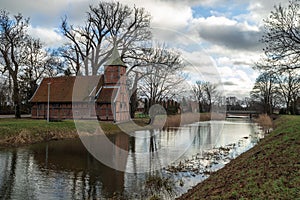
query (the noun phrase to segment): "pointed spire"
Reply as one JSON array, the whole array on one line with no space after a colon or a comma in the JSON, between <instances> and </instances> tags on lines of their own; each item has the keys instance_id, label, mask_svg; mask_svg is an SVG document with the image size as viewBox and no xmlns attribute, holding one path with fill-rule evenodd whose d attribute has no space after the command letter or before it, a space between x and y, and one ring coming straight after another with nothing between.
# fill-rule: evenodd
<instances>
[{"instance_id":1,"label":"pointed spire","mask_svg":"<svg viewBox=\"0 0 300 200\"><path fill-rule=\"evenodd\" d=\"M126 67L125 63L122 61L119 53L116 47L114 47L112 51L112 53L110 57L106 63L105 65L108 66L124 66Z\"/></svg>"}]
</instances>

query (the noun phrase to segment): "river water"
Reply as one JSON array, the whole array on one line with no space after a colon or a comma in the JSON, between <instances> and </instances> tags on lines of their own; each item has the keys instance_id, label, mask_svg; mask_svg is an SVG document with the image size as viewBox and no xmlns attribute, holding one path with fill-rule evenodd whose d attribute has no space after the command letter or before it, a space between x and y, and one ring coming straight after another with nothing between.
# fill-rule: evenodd
<instances>
[{"instance_id":1,"label":"river water","mask_svg":"<svg viewBox=\"0 0 300 200\"><path fill-rule=\"evenodd\" d=\"M255 145L261 136L257 125L245 120L227 120L220 121L201 122L178 128L165 130L139 131L130 136L123 134L114 135L109 138L114 144L128 152L125 157L119 158L118 152L113 150L104 152L113 159L118 160L124 165L124 171L119 171L111 168L101 163L90 154L79 139L47 142L24 147L0 150L0 199L104 199L112 197L130 199L143 199L152 195L149 191L149 177L156 175L167 179L173 187L171 199L185 192L194 185L208 177L207 171L214 171L222 167L233 158ZM218 155L218 147L223 147L227 149L225 155ZM215 155L219 156L217 160ZM203 170L199 170L202 166Z\"/></svg>"}]
</instances>

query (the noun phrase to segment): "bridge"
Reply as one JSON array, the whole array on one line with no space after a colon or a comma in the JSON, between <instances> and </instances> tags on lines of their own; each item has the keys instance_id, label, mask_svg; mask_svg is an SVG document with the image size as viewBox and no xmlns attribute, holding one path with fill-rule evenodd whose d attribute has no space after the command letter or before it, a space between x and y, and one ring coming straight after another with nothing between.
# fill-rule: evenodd
<instances>
[{"instance_id":1,"label":"bridge","mask_svg":"<svg viewBox=\"0 0 300 200\"><path fill-rule=\"evenodd\" d=\"M259 114L261 114L261 112L257 111L252 111L236 110L229 110L231 111L226 111L226 118L248 118L252 119L251 118L258 115Z\"/></svg>"}]
</instances>

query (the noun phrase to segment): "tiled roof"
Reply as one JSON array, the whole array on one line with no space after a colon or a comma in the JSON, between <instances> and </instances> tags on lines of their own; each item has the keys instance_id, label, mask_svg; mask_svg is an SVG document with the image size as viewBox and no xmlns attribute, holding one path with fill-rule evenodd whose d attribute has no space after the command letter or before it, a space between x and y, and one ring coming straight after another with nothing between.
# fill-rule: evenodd
<instances>
[{"instance_id":1,"label":"tiled roof","mask_svg":"<svg viewBox=\"0 0 300 200\"><path fill-rule=\"evenodd\" d=\"M39 87L33 96L30 101L34 103L35 102L48 102L48 83L50 83L50 102L61 102L59 103L68 102L77 102L88 101L90 95L94 97L98 90L103 84L103 75L99 76L76 76L64 77L44 78L41 83Z\"/></svg>"},{"instance_id":2,"label":"tiled roof","mask_svg":"<svg viewBox=\"0 0 300 200\"><path fill-rule=\"evenodd\" d=\"M95 102L100 103L111 103L113 102L115 97L118 90L118 88L102 88L99 95L97 101Z\"/></svg>"}]
</instances>

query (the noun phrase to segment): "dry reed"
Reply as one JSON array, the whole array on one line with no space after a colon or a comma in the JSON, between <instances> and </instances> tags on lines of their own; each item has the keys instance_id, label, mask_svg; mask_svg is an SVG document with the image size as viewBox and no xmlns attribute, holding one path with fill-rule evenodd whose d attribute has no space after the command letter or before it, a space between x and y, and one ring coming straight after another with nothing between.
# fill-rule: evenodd
<instances>
[{"instance_id":1,"label":"dry reed","mask_svg":"<svg viewBox=\"0 0 300 200\"><path fill-rule=\"evenodd\" d=\"M201 121L218 120L224 119L226 117L222 114L210 113L182 113L184 114L176 115L172 115L168 116L165 124L164 125L165 129L167 127L178 127L181 125L189 124Z\"/></svg>"},{"instance_id":2,"label":"dry reed","mask_svg":"<svg viewBox=\"0 0 300 200\"><path fill-rule=\"evenodd\" d=\"M256 122L262 127L263 131L268 132L269 132L269 130L273 128L273 122L269 115L265 114L260 114L258 118L254 121Z\"/></svg>"}]
</instances>

